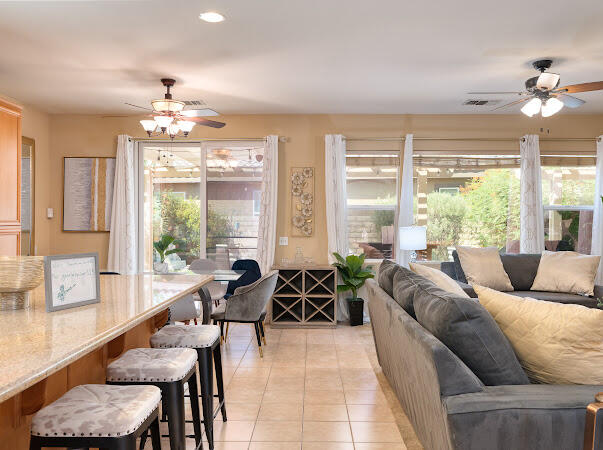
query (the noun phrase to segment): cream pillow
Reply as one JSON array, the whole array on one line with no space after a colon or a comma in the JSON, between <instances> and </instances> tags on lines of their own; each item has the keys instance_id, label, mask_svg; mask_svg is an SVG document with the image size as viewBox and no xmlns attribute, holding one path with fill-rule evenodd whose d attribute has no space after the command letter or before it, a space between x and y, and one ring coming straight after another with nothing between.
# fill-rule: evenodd
<instances>
[{"instance_id":1,"label":"cream pillow","mask_svg":"<svg viewBox=\"0 0 603 450\"><path fill-rule=\"evenodd\" d=\"M417 274L422 276L428 279L441 289L461 297L469 298L469 296L459 285L456 281L440 270L432 268L422 264L409 263L410 269Z\"/></svg>"},{"instance_id":2,"label":"cream pillow","mask_svg":"<svg viewBox=\"0 0 603 450\"><path fill-rule=\"evenodd\" d=\"M599 385L603 384L603 311L589 308L579 305L563 304L515 296L479 286L474 286L480 302L490 313L510 342L522 366L531 379L545 384L586 384Z\"/></svg>"},{"instance_id":3,"label":"cream pillow","mask_svg":"<svg viewBox=\"0 0 603 450\"><path fill-rule=\"evenodd\" d=\"M483 286L500 291L513 291L514 289L504 268L497 247L476 248L460 246L456 248L461 265L469 284Z\"/></svg>"},{"instance_id":4,"label":"cream pillow","mask_svg":"<svg viewBox=\"0 0 603 450\"><path fill-rule=\"evenodd\" d=\"M596 256L586 255L571 251L565 251L553 252L544 250L538 268L537 274L532 285L531 290L581 294L590 296L594 295L594 288L595 280L600 260L600 256Z\"/></svg>"}]
</instances>

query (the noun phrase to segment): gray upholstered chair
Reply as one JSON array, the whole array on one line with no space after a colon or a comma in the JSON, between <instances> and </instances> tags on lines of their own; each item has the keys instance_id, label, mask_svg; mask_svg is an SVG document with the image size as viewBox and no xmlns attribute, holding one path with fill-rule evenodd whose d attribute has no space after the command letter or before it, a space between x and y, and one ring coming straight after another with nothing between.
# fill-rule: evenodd
<instances>
[{"instance_id":1,"label":"gray upholstered chair","mask_svg":"<svg viewBox=\"0 0 603 450\"><path fill-rule=\"evenodd\" d=\"M210 271L214 271L218 269L218 265L213 261L209 259L194 259L190 264L188 269L194 272L201 273ZM217 306L226 293L227 286L221 282L213 281L206 286L210 294L212 300L215 304Z\"/></svg>"},{"instance_id":2,"label":"gray upholstered chair","mask_svg":"<svg viewBox=\"0 0 603 450\"><path fill-rule=\"evenodd\" d=\"M278 271L271 271L255 282L249 285L237 288L232 296L224 303L214 310L211 316L214 324L219 324L222 331L224 330L224 323L229 324L230 322L247 323L254 323L260 356L263 357L262 344L262 338L265 344L265 337L263 319L266 307L275 289L278 275Z\"/></svg>"}]
</instances>

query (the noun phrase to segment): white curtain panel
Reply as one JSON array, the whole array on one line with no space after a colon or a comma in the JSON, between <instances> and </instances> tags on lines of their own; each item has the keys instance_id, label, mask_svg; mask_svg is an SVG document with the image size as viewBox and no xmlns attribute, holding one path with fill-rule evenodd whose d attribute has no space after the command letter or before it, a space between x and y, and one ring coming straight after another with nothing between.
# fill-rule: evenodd
<instances>
[{"instance_id":1,"label":"white curtain panel","mask_svg":"<svg viewBox=\"0 0 603 450\"><path fill-rule=\"evenodd\" d=\"M266 136L266 144L264 150L260 211L259 220L257 257L261 272L266 275L271 269L274 262L276 239L277 204L278 184L278 136L274 135Z\"/></svg>"},{"instance_id":2,"label":"white curtain panel","mask_svg":"<svg viewBox=\"0 0 603 450\"><path fill-rule=\"evenodd\" d=\"M124 274L133 274L138 272L137 230L138 226L137 171L137 160L134 150L134 144L128 135L118 135L115 174L108 259L107 270Z\"/></svg>"},{"instance_id":3,"label":"white curtain panel","mask_svg":"<svg viewBox=\"0 0 603 450\"><path fill-rule=\"evenodd\" d=\"M400 156L403 163L401 181L400 186L398 214L395 233L394 245L399 246L398 233L399 227L410 226L414 224L413 207L413 134L406 134L403 152ZM408 268L409 266L411 252L406 250L401 250L395 247L396 261L399 265Z\"/></svg>"},{"instance_id":4,"label":"white curtain panel","mask_svg":"<svg viewBox=\"0 0 603 450\"><path fill-rule=\"evenodd\" d=\"M544 241L544 224L542 194L541 169L539 143L539 139L538 135L526 135L520 141L520 157L521 161L520 168L520 253L541 253L545 250Z\"/></svg>"},{"instance_id":5,"label":"white curtain panel","mask_svg":"<svg viewBox=\"0 0 603 450\"><path fill-rule=\"evenodd\" d=\"M334 262L333 252L337 252L345 258L348 254L349 249L347 231L347 206L346 177L346 150L344 137L340 135L325 135L325 174L326 208L328 248L328 262ZM345 295L338 295L338 320L344 321L349 319L348 307L345 301Z\"/></svg>"},{"instance_id":6,"label":"white curtain panel","mask_svg":"<svg viewBox=\"0 0 603 450\"><path fill-rule=\"evenodd\" d=\"M596 255L603 256L603 203L601 197L603 194L603 136L599 136L597 139L596 147L596 175L594 201L592 233L592 241L591 254ZM603 284L603 264L600 263L596 279L596 284Z\"/></svg>"}]
</instances>

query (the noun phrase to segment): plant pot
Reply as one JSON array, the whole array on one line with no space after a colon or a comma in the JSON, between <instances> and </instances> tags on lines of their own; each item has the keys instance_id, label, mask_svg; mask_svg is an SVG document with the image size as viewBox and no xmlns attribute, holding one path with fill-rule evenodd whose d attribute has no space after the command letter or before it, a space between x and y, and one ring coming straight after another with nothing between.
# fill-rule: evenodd
<instances>
[{"instance_id":1,"label":"plant pot","mask_svg":"<svg viewBox=\"0 0 603 450\"><path fill-rule=\"evenodd\" d=\"M154 272L159 273L167 273L169 269L168 264L164 262L155 262L153 266Z\"/></svg>"},{"instance_id":2,"label":"plant pot","mask_svg":"<svg viewBox=\"0 0 603 450\"><path fill-rule=\"evenodd\" d=\"M363 325L363 320L364 300L360 298L355 299L347 298L348 303L350 319L350 326L354 326Z\"/></svg>"}]
</instances>

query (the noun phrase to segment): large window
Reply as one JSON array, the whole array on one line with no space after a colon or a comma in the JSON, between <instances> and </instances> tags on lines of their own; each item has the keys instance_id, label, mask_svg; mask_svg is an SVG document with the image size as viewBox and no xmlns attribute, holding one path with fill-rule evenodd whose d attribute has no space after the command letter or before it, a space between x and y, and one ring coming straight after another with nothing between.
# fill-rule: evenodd
<instances>
[{"instance_id":1,"label":"large window","mask_svg":"<svg viewBox=\"0 0 603 450\"><path fill-rule=\"evenodd\" d=\"M398 186L399 160L399 151L348 151L346 158L347 209L349 248L354 254L365 253L369 259L393 258L395 254L394 241L395 233L394 228Z\"/></svg>"},{"instance_id":2,"label":"large window","mask_svg":"<svg viewBox=\"0 0 603 450\"><path fill-rule=\"evenodd\" d=\"M214 259L220 268L229 268L236 259L256 258L258 229L258 193L261 189L262 165L264 147L262 142L209 142L190 144L139 143L144 173L142 182L144 201L143 223L144 271L152 271L153 262L158 258L152 246L162 235L167 234L177 239L180 252L169 256L168 263L172 271L185 268L193 259L204 258Z\"/></svg>"}]
</instances>

